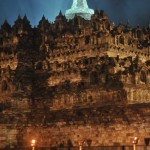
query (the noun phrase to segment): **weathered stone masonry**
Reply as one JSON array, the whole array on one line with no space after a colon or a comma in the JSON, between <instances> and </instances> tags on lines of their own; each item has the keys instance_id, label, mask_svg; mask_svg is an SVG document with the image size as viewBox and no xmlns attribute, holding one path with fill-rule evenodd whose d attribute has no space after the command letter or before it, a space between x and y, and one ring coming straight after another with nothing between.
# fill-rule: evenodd
<instances>
[{"instance_id":1,"label":"weathered stone masonry","mask_svg":"<svg viewBox=\"0 0 150 150\"><path fill-rule=\"evenodd\" d=\"M12 145L25 146L29 146L32 138L36 138L38 142L38 146L58 146L63 140L66 145L69 138L74 146L78 145L79 140L87 141L88 139L92 140L92 146L115 145L115 144L126 145L131 145L132 138L137 135L140 139L138 144L144 144L144 138L150 137L150 52L150 28L131 28L129 24L126 25L120 24L116 26L110 21L105 12L96 10L91 19L87 21L77 15L71 20L67 21L64 15L60 12L54 23L51 23L43 16L37 27L32 28L29 21L25 15L22 19L20 15L12 27L5 21L0 30L0 117L0 148Z\"/></svg>"}]
</instances>

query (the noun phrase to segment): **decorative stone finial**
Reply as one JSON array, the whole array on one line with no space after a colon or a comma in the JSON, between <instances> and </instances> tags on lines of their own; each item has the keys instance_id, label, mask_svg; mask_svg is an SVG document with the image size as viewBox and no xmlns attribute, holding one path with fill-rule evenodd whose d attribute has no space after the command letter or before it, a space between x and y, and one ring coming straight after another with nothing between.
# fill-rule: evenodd
<instances>
[{"instance_id":1,"label":"decorative stone finial","mask_svg":"<svg viewBox=\"0 0 150 150\"><path fill-rule=\"evenodd\" d=\"M71 9L67 10L65 14L66 18L69 19L73 19L75 15L83 17L85 20L89 20L91 19L91 15L95 14L94 13L94 10L89 8L86 0L73 0L73 3Z\"/></svg>"}]
</instances>

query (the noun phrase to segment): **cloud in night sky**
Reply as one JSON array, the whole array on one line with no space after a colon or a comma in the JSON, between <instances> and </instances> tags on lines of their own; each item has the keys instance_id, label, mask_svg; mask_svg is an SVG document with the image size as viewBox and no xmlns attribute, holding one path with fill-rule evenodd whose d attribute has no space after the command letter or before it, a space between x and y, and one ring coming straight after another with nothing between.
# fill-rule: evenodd
<instances>
[{"instance_id":1,"label":"cloud in night sky","mask_svg":"<svg viewBox=\"0 0 150 150\"><path fill-rule=\"evenodd\" d=\"M0 0L0 26L4 21L6 18L12 26L14 22L17 18L19 14L23 17L26 14L28 18L33 26L38 24L43 15L50 21L53 22L61 9L64 14L66 10L70 8L72 3L72 0ZM113 21L117 24L120 22L126 23L128 19L130 23L130 24L134 26L138 25L143 26L147 26L150 22L150 3L149 5L150 0L87 0L90 8L97 9L103 9L112 21Z\"/></svg>"}]
</instances>

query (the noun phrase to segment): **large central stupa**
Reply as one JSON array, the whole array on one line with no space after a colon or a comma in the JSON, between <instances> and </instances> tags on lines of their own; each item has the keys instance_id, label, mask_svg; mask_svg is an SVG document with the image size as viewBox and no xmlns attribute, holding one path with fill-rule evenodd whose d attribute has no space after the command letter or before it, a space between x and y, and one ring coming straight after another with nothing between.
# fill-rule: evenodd
<instances>
[{"instance_id":1,"label":"large central stupa","mask_svg":"<svg viewBox=\"0 0 150 150\"><path fill-rule=\"evenodd\" d=\"M86 0L73 0L73 3L71 9L68 9L65 14L66 17L69 21L69 19L73 19L75 15L83 17L85 20L89 20L91 19L91 15L94 14L94 10L89 8Z\"/></svg>"}]
</instances>

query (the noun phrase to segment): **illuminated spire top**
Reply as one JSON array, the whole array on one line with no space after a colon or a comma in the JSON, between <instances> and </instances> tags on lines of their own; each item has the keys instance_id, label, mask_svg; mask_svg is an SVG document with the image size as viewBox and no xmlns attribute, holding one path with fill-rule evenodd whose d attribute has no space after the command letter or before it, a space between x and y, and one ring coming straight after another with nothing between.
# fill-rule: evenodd
<instances>
[{"instance_id":1,"label":"illuminated spire top","mask_svg":"<svg viewBox=\"0 0 150 150\"><path fill-rule=\"evenodd\" d=\"M89 20L91 19L91 15L94 14L94 10L89 8L86 0L73 0L73 3L71 9L68 9L65 14L66 18L69 19L73 19L75 15L83 17L85 20Z\"/></svg>"}]
</instances>

